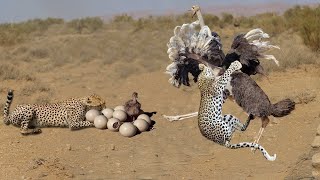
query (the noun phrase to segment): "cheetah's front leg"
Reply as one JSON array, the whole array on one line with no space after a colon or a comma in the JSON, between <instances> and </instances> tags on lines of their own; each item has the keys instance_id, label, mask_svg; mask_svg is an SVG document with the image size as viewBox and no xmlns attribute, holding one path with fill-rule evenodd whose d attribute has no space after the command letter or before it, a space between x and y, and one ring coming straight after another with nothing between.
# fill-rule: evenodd
<instances>
[{"instance_id":1,"label":"cheetah's front leg","mask_svg":"<svg viewBox=\"0 0 320 180\"><path fill-rule=\"evenodd\" d=\"M69 124L69 128L72 130L80 129L86 127L90 127L94 126L94 124L88 121L82 121L72 120Z\"/></svg>"},{"instance_id":2,"label":"cheetah's front leg","mask_svg":"<svg viewBox=\"0 0 320 180\"><path fill-rule=\"evenodd\" d=\"M94 126L94 124L90 122L85 120L85 114L83 113L78 114L76 110L72 108L69 108L67 111L67 121L69 125L70 130L74 130L79 129L86 127L90 127Z\"/></svg>"}]
</instances>

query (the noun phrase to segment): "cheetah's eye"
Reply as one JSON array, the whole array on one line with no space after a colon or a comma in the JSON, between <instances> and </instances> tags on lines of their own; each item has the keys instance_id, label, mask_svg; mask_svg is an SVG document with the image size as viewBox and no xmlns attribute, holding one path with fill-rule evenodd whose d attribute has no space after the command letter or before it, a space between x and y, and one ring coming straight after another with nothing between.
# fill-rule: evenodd
<instances>
[{"instance_id":1,"label":"cheetah's eye","mask_svg":"<svg viewBox=\"0 0 320 180\"><path fill-rule=\"evenodd\" d=\"M87 100L87 103L92 103L91 99L89 97Z\"/></svg>"}]
</instances>

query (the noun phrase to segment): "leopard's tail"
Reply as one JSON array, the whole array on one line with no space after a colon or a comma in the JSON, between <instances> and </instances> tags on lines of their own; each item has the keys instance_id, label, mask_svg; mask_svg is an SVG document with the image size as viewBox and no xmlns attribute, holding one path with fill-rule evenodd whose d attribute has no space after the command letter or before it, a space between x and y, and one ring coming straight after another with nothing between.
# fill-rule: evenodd
<instances>
[{"instance_id":1,"label":"leopard's tail","mask_svg":"<svg viewBox=\"0 0 320 180\"><path fill-rule=\"evenodd\" d=\"M246 147L259 149L267 160L272 161L274 161L276 158L276 154L275 154L272 156L270 156L268 152L260 145L256 143L243 142L236 144L229 144L228 141L225 145L226 147L231 149L246 148Z\"/></svg>"},{"instance_id":2,"label":"leopard's tail","mask_svg":"<svg viewBox=\"0 0 320 180\"><path fill-rule=\"evenodd\" d=\"M4 107L4 118L3 120L6 125L9 125L10 123L9 119L8 118L10 106L12 102L13 98L13 90L9 90L7 95L7 99L6 103Z\"/></svg>"}]
</instances>

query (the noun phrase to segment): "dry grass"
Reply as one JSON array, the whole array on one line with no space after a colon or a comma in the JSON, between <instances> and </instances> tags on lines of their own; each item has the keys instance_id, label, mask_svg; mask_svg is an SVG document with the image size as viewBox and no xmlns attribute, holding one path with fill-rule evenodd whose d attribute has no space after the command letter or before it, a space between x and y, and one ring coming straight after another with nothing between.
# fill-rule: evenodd
<instances>
[{"instance_id":1,"label":"dry grass","mask_svg":"<svg viewBox=\"0 0 320 180\"><path fill-rule=\"evenodd\" d=\"M0 66L0 79L3 80L19 80L34 81L35 79L35 78L32 73L33 72L29 72L20 70L13 65L12 65L8 63L1 63Z\"/></svg>"},{"instance_id":2,"label":"dry grass","mask_svg":"<svg viewBox=\"0 0 320 180\"><path fill-rule=\"evenodd\" d=\"M296 93L290 96L289 98L293 99L294 100L296 104L308 104L308 103L316 101L317 93L313 90L307 89L301 92L297 93Z\"/></svg>"},{"instance_id":3,"label":"dry grass","mask_svg":"<svg viewBox=\"0 0 320 180\"><path fill-rule=\"evenodd\" d=\"M28 84L23 87L21 91L21 94L24 95L29 96L35 93L50 92L50 88L46 85L42 83L31 83L33 84Z\"/></svg>"},{"instance_id":4,"label":"dry grass","mask_svg":"<svg viewBox=\"0 0 320 180\"><path fill-rule=\"evenodd\" d=\"M279 50L274 50L270 51L270 54L272 54L280 61L280 65L278 68L273 61L263 60L262 61L263 66L266 70L267 72L276 71L282 71L288 68L298 67L299 65L304 64L316 64L320 65L319 56L320 55L314 52L303 44L303 41L301 37L296 34L296 33L285 32L275 38L271 40L276 43L275 44L279 45L281 49Z\"/></svg>"},{"instance_id":5,"label":"dry grass","mask_svg":"<svg viewBox=\"0 0 320 180\"><path fill-rule=\"evenodd\" d=\"M48 102L51 90L40 83L37 78L41 79L43 74L64 66L75 67L88 64L93 61L101 62L101 69L109 69L108 76L115 78L124 79L130 76L153 71L163 71L169 62L166 43L173 34L173 28L178 25L193 21L188 14L173 16L166 16L141 18L136 20L126 14L116 17L108 23L103 23L98 17L78 19L68 22L58 19L49 18L44 20L37 19L15 24L0 24L0 77L1 81L19 80L32 82L40 85L36 88L31 85L21 88L21 94L28 95L38 93L42 95L36 98L40 102ZM319 41L317 38L319 21L314 18L303 18L303 16L310 16L319 13L319 7L313 9L302 7L296 7L287 11L283 17L273 13L266 13L250 17L235 17L230 14L224 14L220 17L209 14L204 15L205 20L210 28L220 34L222 38L224 52L227 52L235 35L246 32L250 29L258 27L262 28L273 37L271 41L280 46L282 50L275 50L270 53L275 55L282 65L278 67L272 62L261 60L268 72L275 71L282 71L287 68L299 66L301 64L319 64L319 54L313 44ZM307 33L301 33L300 24ZM290 17L295 14L295 18Z\"/></svg>"}]
</instances>

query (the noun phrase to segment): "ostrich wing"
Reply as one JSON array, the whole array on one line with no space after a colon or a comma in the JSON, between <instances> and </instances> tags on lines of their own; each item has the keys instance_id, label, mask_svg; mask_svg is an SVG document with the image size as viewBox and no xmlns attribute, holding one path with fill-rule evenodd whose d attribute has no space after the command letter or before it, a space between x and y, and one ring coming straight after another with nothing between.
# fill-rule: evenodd
<instances>
[{"instance_id":1,"label":"ostrich wing","mask_svg":"<svg viewBox=\"0 0 320 180\"><path fill-rule=\"evenodd\" d=\"M253 75L257 73L265 75L264 69L260 64L259 59L268 59L273 60L279 67L279 63L273 55L265 55L264 53L273 48L280 49L279 46L271 45L269 41L264 41L262 40L269 37L269 35L265 33L260 29L254 29L245 34L240 34L235 37L230 49L226 56L226 57L223 63L223 66L225 69L228 68L233 61L239 60L243 64L241 71L249 75Z\"/></svg>"},{"instance_id":2,"label":"ostrich wing","mask_svg":"<svg viewBox=\"0 0 320 180\"><path fill-rule=\"evenodd\" d=\"M224 54L221 48L220 37L218 37L216 33L212 33L208 26L203 26L198 33L195 28L198 24L198 21L190 24L185 24L181 26L177 26L174 31L174 36L171 37L167 45L169 50L167 52L172 62L171 64L167 66L166 71L171 77L169 80L170 83L177 87L181 87L181 84L189 86L189 72L194 78L195 83L200 72L198 65L200 63L204 64L213 68L217 69L217 73L222 68L217 68L221 65L224 58Z\"/></svg>"}]
</instances>

